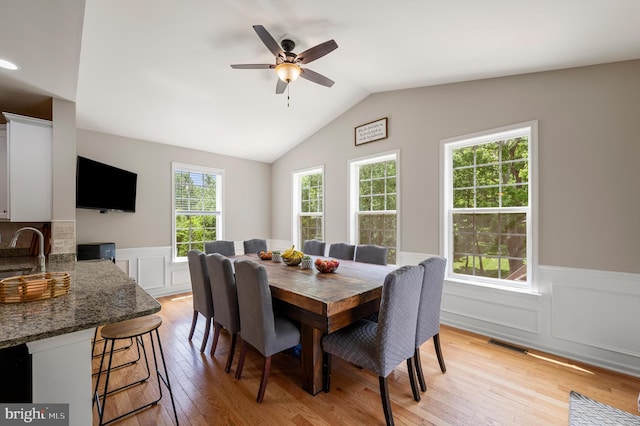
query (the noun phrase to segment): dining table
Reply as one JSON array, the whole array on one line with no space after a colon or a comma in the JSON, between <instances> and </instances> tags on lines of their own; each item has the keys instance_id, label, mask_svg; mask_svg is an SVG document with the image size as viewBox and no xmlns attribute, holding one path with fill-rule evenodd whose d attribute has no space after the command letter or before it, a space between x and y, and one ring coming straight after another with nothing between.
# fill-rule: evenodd
<instances>
[{"instance_id":1,"label":"dining table","mask_svg":"<svg viewBox=\"0 0 640 426\"><path fill-rule=\"evenodd\" d=\"M277 312L299 322L301 329L301 376L303 389L315 396L322 388L322 353L321 340L323 335L334 332L378 311L383 283L387 274L395 269L395 266L371 264L339 259L339 265L336 271L331 273L321 273L313 266L309 269L304 269L299 266L292 266L270 260L263 260L253 254L237 255L235 259L248 259L263 265L267 272L274 306Z\"/></svg>"}]
</instances>

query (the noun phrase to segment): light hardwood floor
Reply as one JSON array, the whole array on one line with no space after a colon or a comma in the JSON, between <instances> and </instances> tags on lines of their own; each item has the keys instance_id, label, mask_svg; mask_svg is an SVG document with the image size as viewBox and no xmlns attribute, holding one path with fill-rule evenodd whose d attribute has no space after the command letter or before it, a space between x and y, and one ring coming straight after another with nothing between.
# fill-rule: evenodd
<instances>
[{"instance_id":1,"label":"light hardwood floor","mask_svg":"<svg viewBox=\"0 0 640 426\"><path fill-rule=\"evenodd\" d=\"M428 388L420 402L413 401L405 363L389 375L389 389L395 421L398 425L563 425L568 424L568 400L570 391L574 390L592 398L637 415L637 398L640 391L640 379L605 370L534 351L525 354L488 343L487 337L444 326L441 331L441 342L447 369L445 375L440 372L431 340L422 346L421 355ZM256 352L248 351L242 378L238 381L234 377L239 348L230 374L223 372L231 338L224 330L221 334L215 357L209 355L210 341L204 354L199 352L205 321L201 316L192 342L187 341L192 315L192 302L189 294L159 298L162 308L159 314L163 320L160 332L179 418L181 425L369 425L384 424L377 377L371 373L333 357L331 391L312 396L300 388L299 362L290 352L274 356L270 378L263 404L256 403L263 358ZM118 423L122 425L157 425L172 424L173 414L168 393L163 387L164 396L158 405ZM112 396L107 401L105 419L113 417L113 409L128 410L132 403L139 404L142 398L157 395L157 386L152 382ZM140 365L114 372L114 380L130 379ZM131 356L133 350L120 352L120 357Z\"/></svg>"}]
</instances>

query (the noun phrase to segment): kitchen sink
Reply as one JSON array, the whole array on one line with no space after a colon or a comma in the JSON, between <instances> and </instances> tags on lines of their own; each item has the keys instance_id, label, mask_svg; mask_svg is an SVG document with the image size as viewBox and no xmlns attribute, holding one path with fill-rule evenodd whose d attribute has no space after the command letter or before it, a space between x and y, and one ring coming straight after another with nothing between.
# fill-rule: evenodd
<instances>
[{"instance_id":1,"label":"kitchen sink","mask_svg":"<svg viewBox=\"0 0 640 426\"><path fill-rule=\"evenodd\" d=\"M8 270L0 271L0 279L3 279L16 276L25 275L32 273L32 269L20 269L18 270Z\"/></svg>"}]
</instances>

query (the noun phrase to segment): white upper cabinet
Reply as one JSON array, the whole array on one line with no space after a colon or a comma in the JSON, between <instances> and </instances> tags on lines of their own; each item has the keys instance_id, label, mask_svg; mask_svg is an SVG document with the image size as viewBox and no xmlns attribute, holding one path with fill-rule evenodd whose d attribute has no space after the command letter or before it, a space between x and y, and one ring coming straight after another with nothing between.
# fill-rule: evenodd
<instances>
[{"instance_id":1,"label":"white upper cabinet","mask_svg":"<svg viewBox=\"0 0 640 426\"><path fill-rule=\"evenodd\" d=\"M0 171L0 218L9 219L13 222L48 222L52 220L52 122L8 113L3 113L7 121L4 134L0 139L0 167L5 168L5 172Z\"/></svg>"}]
</instances>

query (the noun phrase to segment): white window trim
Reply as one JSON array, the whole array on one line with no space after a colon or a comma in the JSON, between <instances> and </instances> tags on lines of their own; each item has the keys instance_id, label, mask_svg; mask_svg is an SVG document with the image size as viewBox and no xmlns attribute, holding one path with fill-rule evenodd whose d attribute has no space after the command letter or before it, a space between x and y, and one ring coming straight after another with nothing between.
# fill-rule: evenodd
<instances>
[{"instance_id":1,"label":"white window trim","mask_svg":"<svg viewBox=\"0 0 640 426\"><path fill-rule=\"evenodd\" d=\"M451 252L453 247L452 236L449 230L451 222L451 208L452 180L450 175L451 149L469 145L475 145L494 140L505 139L521 133L523 129L529 129L529 205L528 209L529 217L527 224L527 283L524 287L506 280L487 279L452 273L453 262L448 261L445 279L462 283L522 292L522 291L534 293L538 292L537 283L538 257L538 168L538 120L533 120L502 127L441 140L440 149L440 176L443 183L440 187L440 252L448 259L452 258Z\"/></svg>"},{"instance_id":2,"label":"white window trim","mask_svg":"<svg viewBox=\"0 0 640 426\"><path fill-rule=\"evenodd\" d=\"M195 172L199 172L218 175L221 179L216 179L216 193L222 195L218 197L216 206L219 213L216 232L218 240L224 239L224 217L225 193L224 186L225 182L224 173L224 169L219 169L208 167L175 162L171 162L171 199L172 221L171 248L172 263L183 263L187 261L186 258L178 258L176 250L176 221L175 198L175 176L176 170L183 170Z\"/></svg>"},{"instance_id":3,"label":"white window trim","mask_svg":"<svg viewBox=\"0 0 640 426\"><path fill-rule=\"evenodd\" d=\"M356 171L360 165L386 161L394 159L396 163L396 254L398 260L401 244L400 238L401 232L401 216L400 212L401 206L401 194L400 149L395 150L388 151L348 160L349 191L348 232L350 244L357 244L357 214L359 203L359 175ZM380 211L377 213L383 213L386 211Z\"/></svg>"},{"instance_id":4,"label":"white window trim","mask_svg":"<svg viewBox=\"0 0 640 426\"><path fill-rule=\"evenodd\" d=\"M322 212L321 216L322 230L322 239L324 242L325 236L325 205L326 201L325 190L325 165L321 165L298 170L292 171L292 244L297 244L296 242L300 240L299 224L298 217L301 214L300 209L301 200L300 199L300 178L303 176L320 173L322 176ZM302 251L302 246L298 248Z\"/></svg>"}]
</instances>

